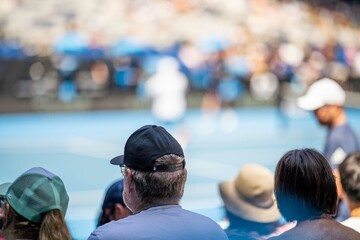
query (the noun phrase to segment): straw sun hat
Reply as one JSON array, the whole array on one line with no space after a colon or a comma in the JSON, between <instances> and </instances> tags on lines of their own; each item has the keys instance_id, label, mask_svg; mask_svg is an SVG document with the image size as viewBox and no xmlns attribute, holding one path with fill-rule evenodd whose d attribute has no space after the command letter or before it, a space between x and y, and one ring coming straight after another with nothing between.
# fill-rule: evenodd
<instances>
[{"instance_id":1,"label":"straw sun hat","mask_svg":"<svg viewBox=\"0 0 360 240\"><path fill-rule=\"evenodd\" d=\"M237 176L234 180L221 182L219 186L220 193L226 209L233 214L248 221L263 223L276 222L280 216L275 200L273 192L274 190L274 178L272 172L262 166L255 164L250 164L243 167L239 172Z\"/></svg>"}]
</instances>

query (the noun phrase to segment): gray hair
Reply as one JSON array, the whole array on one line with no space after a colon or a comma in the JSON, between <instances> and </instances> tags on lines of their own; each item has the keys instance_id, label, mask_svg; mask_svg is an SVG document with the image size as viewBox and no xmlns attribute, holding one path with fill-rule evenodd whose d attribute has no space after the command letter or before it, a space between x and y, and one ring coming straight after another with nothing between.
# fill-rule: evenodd
<instances>
[{"instance_id":1,"label":"gray hair","mask_svg":"<svg viewBox=\"0 0 360 240\"><path fill-rule=\"evenodd\" d=\"M143 206L148 206L156 204L178 204L183 195L187 175L187 171L184 167L184 169L172 172L144 172L131 169L136 192L140 199ZM184 162L184 157L173 154L168 154L156 159L155 165L159 165L176 164Z\"/></svg>"}]
</instances>

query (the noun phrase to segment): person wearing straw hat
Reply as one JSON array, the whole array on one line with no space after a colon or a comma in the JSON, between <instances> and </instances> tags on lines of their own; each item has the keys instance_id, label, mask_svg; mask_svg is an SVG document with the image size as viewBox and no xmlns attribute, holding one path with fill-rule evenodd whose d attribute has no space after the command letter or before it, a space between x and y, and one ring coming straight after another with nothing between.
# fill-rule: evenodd
<instances>
[{"instance_id":1,"label":"person wearing straw hat","mask_svg":"<svg viewBox=\"0 0 360 240\"><path fill-rule=\"evenodd\" d=\"M222 200L223 200L227 218L229 225L226 230L229 239L255 239L261 237L265 238L266 236L279 234L282 225L281 216L276 204L274 196L274 178L272 172L263 166L256 164L248 164L241 168L238 174L234 180L223 181L219 185L219 189ZM289 223L286 228L291 227ZM284 226L281 230L285 230Z\"/></svg>"}]
</instances>

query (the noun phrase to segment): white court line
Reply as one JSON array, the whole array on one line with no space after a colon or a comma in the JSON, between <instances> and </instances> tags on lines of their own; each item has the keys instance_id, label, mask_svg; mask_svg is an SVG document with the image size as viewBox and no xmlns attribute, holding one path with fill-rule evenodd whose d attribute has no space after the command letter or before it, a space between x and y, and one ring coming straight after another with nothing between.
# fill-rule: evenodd
<instances>
[{"instance_id":1,"label":"white court line","mask_svg":"<svg viewBox=\"0 0 360 240\"><path fill-rule=\"evenodd\" d=\"M120 145L105 141L101 141L88 138L80 137L70 137L66 143L66 151L80 155L88 157L92 157L97 158L109 160L110 158L114 156L119 155L122 150Z\"/></svg>"},{"instance_id":2,"label":"white court line","mask_svg":"<svg viewBox=\"0 0 360 240\"><path fill-rule=\"evenodd\" d=\"M215 162L203 160L195 159L190 159L192 160L186 162L187 167L188 171L189 174L208 178L213 179L218 181L222 181L226 179L230 179L236 176L240 168L232 164L227 164L219 162Z\"/></svg>"},{"instance_id":3,"label":"white court line","mask_svg":"<svg viewBox=\"0 0 360 240\"><path fill-rule=\"evenodd\" d=\"M35 138L18 139L14 140L0 141L0 148L2 152L6 152L8 154L20 154L25 153L25 154L42 152L48 152L59 151L63 145L63 141L47 139L40 139L35 137Z\"/></svg>"},{"instance_id":4,"label":"white court line","mask_svg":"<svg viewBox=\"0 0 360 240\"><path fill-rule=\"evenodd\" d=\"M68 192L69 198L69 203L68 210L66 214L66 219L77 220L94 219L101 206L103 199L104 189L99 190L81 191L74 191Z\"/></svg>"},{"instance_id":5,"label":"white court line","mask_svg":"<svg viewBox=\"0 0 360 240\"><path fill-rule=\"evenodd\" d=\"M0 141L0 148L2 152L18 154L24 153L28 154L41 152L41 153L57 151L65 151L86 156L104 158L108 155L113 156L119 153L122 149L121 145L105 141L101 141L83 137L74 136L70 136L63 139L44 139L40 138L22 139L18 139L11 141Z\"/></svg>"}]
</instances>

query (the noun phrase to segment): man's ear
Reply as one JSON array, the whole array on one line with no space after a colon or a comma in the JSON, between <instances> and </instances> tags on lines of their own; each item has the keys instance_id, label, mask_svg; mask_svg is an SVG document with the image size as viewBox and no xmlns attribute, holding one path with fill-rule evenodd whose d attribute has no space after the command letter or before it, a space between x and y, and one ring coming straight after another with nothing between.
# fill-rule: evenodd
<instances>
[{"instance_id":1,"label":"man's ear","mask_svg":"<svg viewBox=\"0 0 360 240\"><path fill-rule=\"evenodd\" d=\"M126 177L124 179L124 185L126 185L126 186L129 192L130 190L130 192L134 191L133 177L130 169L127 168L125 169L126 173L125 172Z\"/></svg>"}]
</instances>

